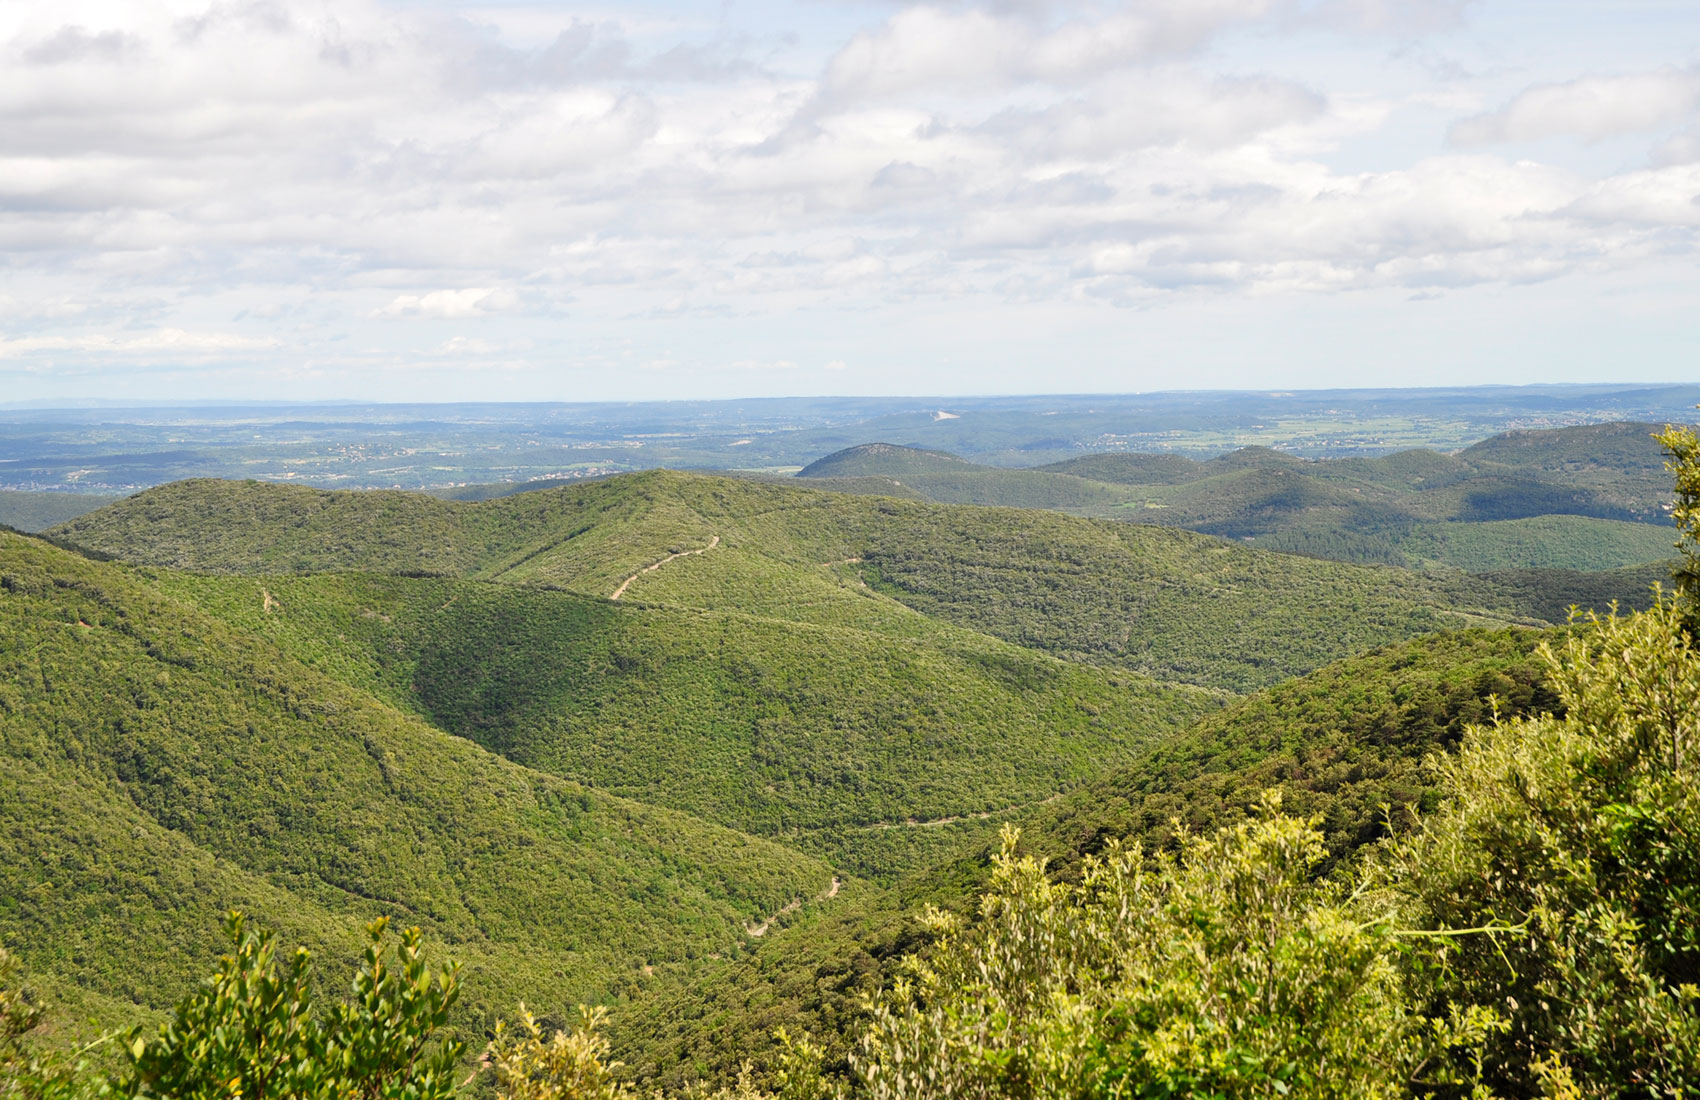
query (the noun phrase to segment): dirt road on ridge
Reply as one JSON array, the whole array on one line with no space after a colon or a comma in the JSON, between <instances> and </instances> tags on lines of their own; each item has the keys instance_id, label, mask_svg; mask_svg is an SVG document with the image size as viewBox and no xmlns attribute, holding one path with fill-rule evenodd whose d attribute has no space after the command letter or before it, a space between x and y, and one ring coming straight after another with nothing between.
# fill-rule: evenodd
<instances>
[{"instance_id":1,"label":"dirt road on ridge","mask_svg":"<svg viewBox=\"0 0 1700 1100\"><path fill-rule=\"evenodd\" d=\"M683 557L701 554L718 546L721 538L716 534L706 546L673 554L645 567L624 580L612 594L610 600L619 600L633 582L643 575L654 571L666 564Z\"/></svg>"}]
</instances>

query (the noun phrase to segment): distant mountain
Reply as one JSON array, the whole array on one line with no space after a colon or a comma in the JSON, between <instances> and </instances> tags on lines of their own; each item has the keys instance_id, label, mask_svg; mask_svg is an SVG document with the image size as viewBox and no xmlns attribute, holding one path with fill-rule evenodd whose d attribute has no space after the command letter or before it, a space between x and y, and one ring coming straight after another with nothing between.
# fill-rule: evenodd
<instances>
[{"instance_id":1,"label":"distant mountain","mask_svg":"<svg viewBox=\"0 0 1700 1100\"><path fill-rule=\"evenodd\" d=\"M1623 423L1507 434L1451 455L1414 449L1376 458L1304 459L1265 447L1247 447L1203 461L1173 455L1122 453L1093 454L1027 470L977 465L951 455L884 444L843 450L804 470L821 488L858 493L901 492L941 502L1017 506L1175 526L1311 556L1409 566L1448 565L1474 571L1526 567L1601 569L1665 560L1671 551L1665 507L1670 495L1661 450L1651 438L1658 425Z\"/></svg>"},{"instance_id":2,"label":"distant mountain","mask_svg":"<svg viewBox=\"0 0 1700 1100\"><path fill-rule=\"evenodd\" d=\"M1065 474L1105 483L1138 485L1177 484L1203 477L1200 462L1181 455L1119 452L1091 454L1034 468L1040 472Z\"/></svg>"},{"instance_id":3,"label":"distant mountain","mask_svg":"<svg viewBox=\"0 0 1700 1100\"><path fill-rule=\"evenodd\" d=\"M1511 431L1490 437L1457 453L1462 462L1527 468L1548 472L1590 470L1607 472L1613 475L1642 475L1660 478L1668 489L1669 479L1661 449L1648 438L1664 425L1638 422L1614 422L1556 429Z\"/></svg>"},{"instance_id":4,"label":"distant mountain","mask_svg":"<svg viewBox=\"0 0 1700 1100\"><path fill-rule=\"evenodd\" d=\"M1699 386L1571 385L1278 392L1181 392L1140 394L803 398L601 403L333 404L0 410L0 487L119 493L195 477L262 478L332 488L411 489L455 495L493 483L517 484L599 476L657 467L791 472L835 451L875 441L948 452L995 467L1022 467L1077 458L1091 451L1170 451L1204 458L1246 443L1278 440L1283 451L1310 456L1379 455L1416 446L1451 451L1507 429L1624 420L1659 422L1690 419L1700 395Z\"/></svg>"},{"instance_id":5,"label":"distant mountain","mask_svg":"<svg viewBox=\"0 0 1700 1100\"><path fill-rule=\"evenodd\" d=\"M803 478L846 477L899 477L922 473L949 473L973 466L966 460L950 453L885 443L870 443L855 446L836 452L807 465L794 476Z\"/></svg>"}]
</instances>

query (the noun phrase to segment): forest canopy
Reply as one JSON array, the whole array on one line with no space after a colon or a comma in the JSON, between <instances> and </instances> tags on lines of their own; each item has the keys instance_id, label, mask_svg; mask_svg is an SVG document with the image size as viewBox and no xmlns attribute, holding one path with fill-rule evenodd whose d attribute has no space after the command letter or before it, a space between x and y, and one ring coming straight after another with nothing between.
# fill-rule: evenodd
<instances>
[{"instance_id":1,"label":"forest canopy","mask_svg":"<svg viewBox=\"0 0 1700 1100\"><path fill-rule=\"evenodd\" d=\"M986 868L976 902L966 908L924 906L924 932L838 1037L782 1032L771 1056L733 1078L675 1092L739 1100L1038 1097L1601 1097L1689 1096L1700 1090L1700 439L1682 429L1661 436L1677 479L1674 507L1683 566L1645 610L1585 615L1535 647L1543 689L1506 677L1524 703L1464 722L1451 749L1428 756L1423 778L1434 794L1391 807L1379 833L1300 813L1276 790L1261 794L1249 814L1212 818L1204 829L1177 820L1166 836L1113 838L1055 869L1006 827ZM159 1018L70 1051L12 956L0 953L0 1097L495 1097L497 1100L624 1100L645 1088L614 1057L604 1007L539 1017L518 1004L471 1027L456 1012L469 978L450 959L463 944L432 943L420 928L392 932L389 920L370 922L350 978L335 995L314 976L313 956L235 911L214 973ZM182 632L145 643L173 654L185 682L213 667L215 648ZM65 628L136 630L88 582L87 615ZM46 589L15 569L4 576L8 601L29 588L39 598ZM376 754L385 785L397 783L404 761ZM212 829L211 802L185 829ZM1455 739L1436 717L1422 737ZM190 775L207 764L159 758ZM289 705L304 714L316 703L299 697Z\"/></svg>"}]
</instances>

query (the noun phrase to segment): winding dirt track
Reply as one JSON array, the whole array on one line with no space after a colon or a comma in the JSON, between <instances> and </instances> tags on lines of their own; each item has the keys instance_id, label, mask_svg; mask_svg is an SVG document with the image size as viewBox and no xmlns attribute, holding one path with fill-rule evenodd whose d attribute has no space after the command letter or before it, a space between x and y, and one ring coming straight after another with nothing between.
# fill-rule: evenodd
<instances>
[{"instance_id":1,"label":"winding dirt track","mask_svg":"<svg viewBox=\"0 0 1700 1100\"><path fill-rule=\"evenodd\" d=\"M643 575L654 571L666 564L683 557L701 554L716 547L720 541L720 536L714 535L707 546L673 554L645 567L624 580L612 594L609 600L619 600L633 582Z\"/></svg>"},{"instance_id":2,"label":"winding dirt track","mask_svg":"<svg viewBox=\"0 0 1700 1100\"><path fill-rule=\"evenodd\" d=\"M760 922L746 925L745 933L753 938L758 938L766 934L773 920L801 908L802 900L794 899L771 916ZM817 897L817 901L829 900L837 895L841 886L841 879L835 875L831 880L829 888Z\"/></svg>"}]
</instances>

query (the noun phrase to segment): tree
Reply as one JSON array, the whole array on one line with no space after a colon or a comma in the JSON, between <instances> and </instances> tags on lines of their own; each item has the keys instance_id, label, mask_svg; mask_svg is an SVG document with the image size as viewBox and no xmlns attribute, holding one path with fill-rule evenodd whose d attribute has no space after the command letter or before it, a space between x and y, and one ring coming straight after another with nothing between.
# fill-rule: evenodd
<instances>
[{"instance_id":1,"label":"tree","mask_svg":"<svg viewBox=\"0 0 1700 1100\"><path fill-rule=\"evenodd\" d=\"M435 1038L459 992L455 968L447 965L433 979L422 956L420 931L408 928L392 946L387 937L387 917L367 925L368 945L352 984L354 999L319 1017L312 1012L311 959L304 947L280 962L273 933L250 928L243 914L232 912L224 926L234 948L201 990L179 1002L170 1019L149 1039L137 1028L127 1045L133 1068L118 1086L124 1095L179 1100L316 1100L322 1098L377 1100L447 1100L454 1092L453 1072L462 1045Z\"/></svg>"},{"instance_id":2,"label":"tree","mask_svg":"<svg viewBox=\"0 0 1700 1100\"><path fill-rule=\"evenodd\" d=\"M1679 597L1688 603L1691 611L1700 599L1700 438L1692 428L1667 425L1665 431L1655 436L1669 455L1666 466L1675 479L1675 496L1671 511L1678 530L1676 546L1682 556L1674 576Z\"/></svg>"},{"instance_id":3,"label":"tree","mask_svg":"<svg viewBox=\"0 0 1700 1100\"><path fill-rule=\"evenodd\" d=\"M863 1091L872 1098L1233 1097L1391 1097L1404 1095L1411 1076L1435 1048L1478 1041L1493 1014L1482 1010L1438 1028L1406 1010L1393 929L1334 884L1312 877L1326 850L1314 823L1281 816L1271 794L1260 819L1183 841L1181 853L1148 859L1139 849L1113 849L1089 863L1078 888L1052 882L1039 861L1016 856L1017 833L1007 828L990 889L972 925L934 911L929 919L943 939L931 960L917 963L875 1012L855 1064Z\"/></svg>"},{"instance_id":4,"label":"tree","mask_svg":"<svg viewBox=\"0 0 1700 1100\"><path fill-rule=\"evenodd\" d=\"M1437 814L1381 851L1376 866L1406 926L1439 930L1490 928L1492 932L1415 940L1408 969L1417 1010L1435 1019L1486 1008L1504 1014L1506 1026L1487 1037L1487 1081L1503 1096L1533 1096L1573 1089L1576 1097L1689 1096L1700 1090L1700 660L1680 605L1663 599L1649 612L1597 619L1558 648L1543 648L1563 712L1469 728L1457 756L1435 761L1448 796Z\"/></svg>"}]
</instances>

